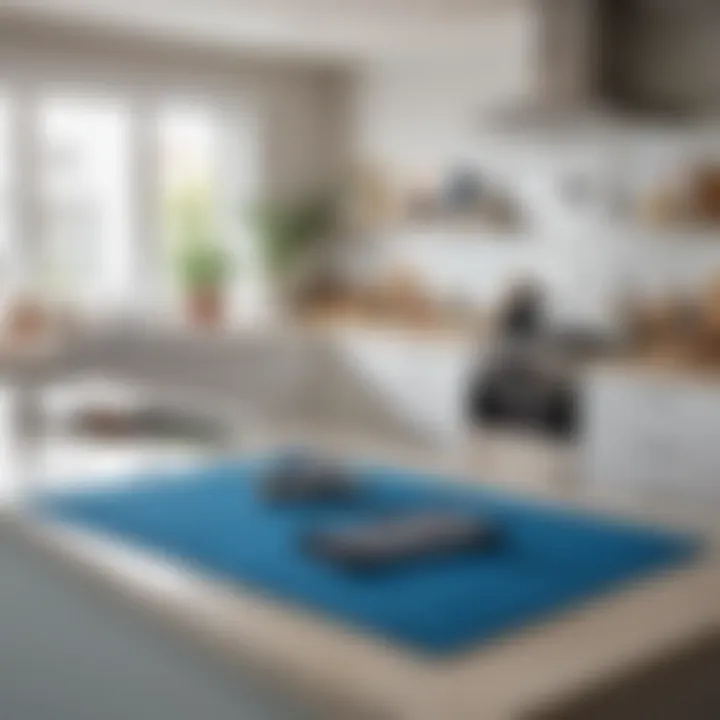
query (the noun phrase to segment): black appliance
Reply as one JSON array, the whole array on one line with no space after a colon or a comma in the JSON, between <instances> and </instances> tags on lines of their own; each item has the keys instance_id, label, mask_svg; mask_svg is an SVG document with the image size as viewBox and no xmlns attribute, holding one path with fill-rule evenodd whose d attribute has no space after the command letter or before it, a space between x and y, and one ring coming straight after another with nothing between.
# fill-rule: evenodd
<instances>
[{"instance_id":1,"label":"black appliance","mask_svg":"<svg viewBox=\"0 0 720 720\"><path fill-rule=\"evenodd\" d=\"M505 307L499 322L496 348L477 370L471 383L468 401L468 419L472 425L528 429L559 438L572 438L578 430L578 380L575 369L580 355L593 348L592 338L583 333L569 331L559 332L551 330L545 320L543 293L534 286L525 286L514 293Z\"/></svg>"}]
</instances>

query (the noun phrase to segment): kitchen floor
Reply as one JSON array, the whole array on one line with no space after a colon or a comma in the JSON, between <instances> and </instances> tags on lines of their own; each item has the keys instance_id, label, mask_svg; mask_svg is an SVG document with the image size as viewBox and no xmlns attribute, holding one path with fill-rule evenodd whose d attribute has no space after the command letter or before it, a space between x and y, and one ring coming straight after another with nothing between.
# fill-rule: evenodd
<instances>
[{"instance_id":1,"label":"kitchen floor","mask_svg":"<svg viewBox=\"0 0 720 720\"><path fill-rule=\"evenodd\" d=\"M307 720L325 717L301 697L295 695L247 666L236 663L231 672L209 653L200 652L187 638L155 623L95 586L77 581L75 574L60 571L57 561L44 555L0 522L0 575L3 579L0 591L0 716L5 720L96 720L100 718L131 718L138 720L230 720L242 717L247 720Z\"/></svg>"}]
</instances>

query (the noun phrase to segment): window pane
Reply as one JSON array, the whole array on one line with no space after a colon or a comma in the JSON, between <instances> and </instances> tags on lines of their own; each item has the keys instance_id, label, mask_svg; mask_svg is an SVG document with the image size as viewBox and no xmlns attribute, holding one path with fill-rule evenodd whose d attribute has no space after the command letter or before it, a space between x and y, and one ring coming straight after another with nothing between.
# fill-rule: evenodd
<instances>
[{"instance_id":1,"label":"window pane","mask_svg":"<svg viewBox=\"0 0 720 720\"><path fill-rule=\"evenodd\" d=\"M219 132L215 116L205 106L174 104L164 108L160 115L160 176L163 225L163 255L162 281L165 295L177 301L182 291L178 270L179 256L184 247L190 244L207 244L220 242L218 187Z\"/></svg>"},{"instance_id":2,"label":"window pane","mask_svg":"<svg viewBox=\"0 0 720 720\"><path fill-rule=\"evenodd\" d=\"M257 300L256 282L259 265L253 251L253 233L248 221L248 209L252 199L256 196L259 177L259 144L254 119L247 113L222 110L205 105L175 103L165 107L160 116L161 181L164 224L163 272L166 295L176 302L181 298L182 288L178 278L178 256L184 244L201 242L217 243L228 253L230 264L227 293L231 313L235 318L246 315Z\"/></svg>"},{"instance_id":3,"label":"window pane","mask_svg":"<svg viewBox=\"0 0 720 720\"><path fill-rule=\"evenodd\" d=\"M50 97L41 102L40 112L42 213L42 276L49 293L60 300L68 300L96 310L121 305L133 292L133 260L129 236L128 109L116 102L94 98Z\"/></svg>"}]
</instances>

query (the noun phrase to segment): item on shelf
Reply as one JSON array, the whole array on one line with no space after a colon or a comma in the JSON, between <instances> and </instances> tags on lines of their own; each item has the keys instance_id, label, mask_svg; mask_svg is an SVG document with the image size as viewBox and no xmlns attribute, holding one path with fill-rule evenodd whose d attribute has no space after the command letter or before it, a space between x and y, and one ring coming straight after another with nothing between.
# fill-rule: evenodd
<instances>
[{"instance_id":1,"label":"item on shelf","mask_svg":"<svg viewBox=\"0 0 720 720\"><path fill-rule=\"evenodd\" d=\"M466 168L460 168L451 172L446 179L441 190L442 204L446 211L451 214L464 215L472 215L476 214L483 198L483 183L475 172Z\"/></svg>"},{"instance_id":2,"label":"item on shelf","mask_svg":"<svg viewBox=\"0 0 720 720\"><path fill-rule=\"evenodd\" d=\"M666 186L656 188L641 200L639 214L642 220L653 226L665 228L687 221L689 213L689 205L688 198L677 188Z\"/></svg>"},{"instance_id":3,"label":"item on shelf","mask_svg":"<svg viewBox=\"0 0 720 720\"><path fill-rule=\"evenodd\" d=\"M699 345L699 353L704 361L719 362L720 358L720 274L718 274L708 284L703 295L701 304L702 322L702 328Z\"/></svg>"},{"instance_id":4,"label":"item on shelf","mask_svg":"<svg viewBox=\"0 0 720 720\"><path fill-rule=\"evenodd\" d=\"M308 281L306 285L298 293L296 299L296 308L299 312L312 311L318 308L337 307L345 301L347 294L344 285L335 275L328 273L319 273Z\"/></svg>"},{"instance_id":5,"label":"item on shelf","mask_svg":"<svg viewBox=\"0 0 720 720\"><path fill-rule=\"evenodd\" d=\"M720 167L709 165L696 170L692 179L692 187L695 210L702 220L708 222L720 222Z\"/></svg>"},{"instance_id":6,"label":"item on shelf","mask_svg":"<svg viewBox=\"0 0 720 720\"><path fill-rule=\"evenodd\" d=\"M491 184L478 172L470 168L460 167L449 172L438 182L413 182L404 199L404 210L406 218L409 222L434 222L444 225L458 225L469 228L493 227L502 229L516 226L521 219L520 209L515 200L504 190Z\"/></svg>"},{"instance_id":7,"label":"item on shelf","mask_svg":"<svg viewBox=\"0 0 720 720\"><path fill-rule=\"evenodd\" d=\"M651 302L647 309L646 319L647 325L647 336L652 352L657 355L675 356L688 350L680 341L678 335L678 307L673 298L664 297Z\"/></svg>"},{"instance_id":8,"label":"item on shelf","mask_svg":"<svg viewBox=\"0 0 720 720\"><path fill-rule=\"evenodd\" d=\"M701 297L667 296L651 301L628 303L625 310L632 343L641 354L654 359L684 363L715 364L720 362L720 277L710 282Z\"/></svg>"},{"instance_id":9,"label":"item on shelf","mask_svg":"<svg viewBox=\"0 0 720 720\"><path fill-rule=\"evenodd\" d=\"M414 271L405 267L399 267L392 271L381 284L379 291L380 309L389 317L422 323L428 322L436 316L434 305L423 285Z\"/></svg>"},{"instance_id":10,"label":"item on shelf","mask_svg":"<svg viewBox=\"0 0 720 720\"><path fill-rule=\"evenodd\" d=\"M496 193L489 196L485 206L485 216L488 221L495 226L506 228L516 227L521 223L521 213L518 205L513 202L506 196Z\"/></svg>"},{"instance_id":11,"label":"item on shelf","mask_svg":"<svg viewBox=\"0 0 720 720\"><path fill-rule=\"evenodd\" d=\"M631 299L627 299L618 306L625 320L626 336L630 346L635 349L642 351L647 349L652 344L652 326L650 322L646 306L636 298Z\"/></svg>"},{"instance_id":12,"label":"item on shelf","mask_svg":"<svg viewBox=\"0 0 720 720\"><path fill-rule=\"evenodd\" d=\"M638 215L649 224L663 228L670 228L674 226L703 225L720 223L720 166L704 165L676 175L670 180L657 185L648 193L642 197L638 210Z\"/></svg>"}]
</instances>

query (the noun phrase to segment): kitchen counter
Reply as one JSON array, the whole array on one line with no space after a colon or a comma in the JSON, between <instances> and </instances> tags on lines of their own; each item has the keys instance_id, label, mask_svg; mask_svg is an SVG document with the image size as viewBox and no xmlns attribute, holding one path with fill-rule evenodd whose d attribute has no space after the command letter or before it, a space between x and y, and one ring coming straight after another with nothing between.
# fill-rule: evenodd
<instances>
[{"instance_id":1,"label":"kitchen counter","mask_svg":"<svg viewBox=\"0 0 720 720\"><path fill-rule=\"evenodd\" d=\"M702 361L688 357L653 354L645 352L636 352L632 353L622 353L592 360L588 365L591 370L603 370L624 372L636 375L644 375L712 382L720 382L720 362Z\"/></svg>"},{"instance_id":2,"label":"kitchen counter","mask_svg":"<svg viewBox=\"0 0 720 720\"><path fill-rule=\"evenodd\" d=\"M416 337L420 339L439 340L456 338L462 340L488 338L492 331L492 323L489 316L481 314L471 317L461 317L450 314L436 314L429 316L406 317L390 314L377 314L363 313L340 307L336 308L320 308L301 313L291 321L302 327L313 329L357 329L364 332L375 331L400 334L407 337Z\"/></svg>"}]
</instances>

